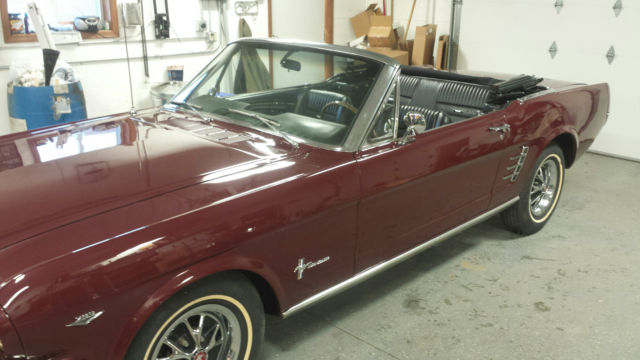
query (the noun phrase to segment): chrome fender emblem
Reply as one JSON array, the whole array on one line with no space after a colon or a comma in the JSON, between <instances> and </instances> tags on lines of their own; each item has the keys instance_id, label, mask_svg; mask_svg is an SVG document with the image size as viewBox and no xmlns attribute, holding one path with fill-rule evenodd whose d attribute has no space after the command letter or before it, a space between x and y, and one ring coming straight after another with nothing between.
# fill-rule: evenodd
<instances>
[{"instance_id":1,"label":"chrome fender emblem","mask_svg":"<svg viewBox=\"0 0 640 360\"><path fill-rule=\"evenodd\" d=\"M66 325L66 327L84 326L88 325L104 313L104 311L94 312L96 311L90 311L90 312L77 316L75 321L71 323Z\"/></svg>"},{"instance_id":2,"label":"chrome fender emblem","mask_svg":"<svg viewBox=\"0 0 640 360\"><path fill-rule=\"evenodd\" d=\"M518 160L514 165L507 167L507 171L512 172L503 178L503 180L510 180L510 182L516 182L517 179L523 167L528 154L529 148L528 146L522 146L520 155L515 156L510 158L510 160Z\"/></svg>"},{"instance_id":3,"label":"chrome fender emblem","mask_svg":"<svg viewBox=\"0 0 640 360\"><path fill-rule=\"evenodd\" d=\"M294 270L295 273L297 273L297 279L300 280L303 278L303 274L306 269L310 269L330 260L330 256L327 256L323 258L314 262L310 262L306 263L304 258L300 258L298 261L298 265L297 266Z\"/></svg>"}]
</instances>

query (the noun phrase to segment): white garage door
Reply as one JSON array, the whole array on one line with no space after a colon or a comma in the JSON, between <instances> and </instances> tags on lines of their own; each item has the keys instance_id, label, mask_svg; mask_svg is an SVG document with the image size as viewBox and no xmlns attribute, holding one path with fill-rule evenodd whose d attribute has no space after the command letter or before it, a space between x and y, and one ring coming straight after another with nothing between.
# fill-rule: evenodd
<instances>
[{"instance_id":1,"label":"white garage door","mask_svg":"<svg viewBox=\"0 0 640 360\"><path fill-rule=\"evenodd\" d=\"M596 151L633 159L640 160L640 25L640 0L621 0L623 7L617 18L614 11L615 0L563 0L564 5L558 14L552 0L464 0L461 13L460 44L458 59L458 68L520 74L525 73L551 78L588 83L608 82L611 89L611 110L609 120L591 149ZM615 50L615 59L609 64L606 55L612 45ZM557 45L557 55L552 59L548 51L554 40Z\"/></svg>"}]
</instances>

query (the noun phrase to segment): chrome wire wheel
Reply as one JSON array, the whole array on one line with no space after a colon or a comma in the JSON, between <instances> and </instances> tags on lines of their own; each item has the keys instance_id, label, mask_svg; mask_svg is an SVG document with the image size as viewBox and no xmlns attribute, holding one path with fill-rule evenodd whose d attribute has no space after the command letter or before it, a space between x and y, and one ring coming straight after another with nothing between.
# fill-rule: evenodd
<instances>
[{"instance_id":1,"label":"chrome wire wheel","mask_svg":"<svg viewBox=\"0 0 640 360\"><path fill-rule=\"evenodd\" d=\"M258 292L247 276L241 273L231 271L211 275L178 291L156 308L147 318L129 345L124 360L257 360L261 346L264 340L264 307Z\"/></svg>"},{"instance_id":2,"label":"chrome wire wheel","mask_svg":"<svg viewBox=\"0 0 640 360\"><path fill-rule=\"evenodd\" d=\"M236 315L227 308L217 304L205 304L196 307L183 314L172 322L161 335L151 354L151 359L158 360L237 360L241 345L242 335L239 321Z\"/></svg>"},{"instance_id":3,"label":"chrome wire wheel","mask_svg":"<svg viewBox=\"0 0 640 360\"><path fill-rule=\"evenodd\" d=\"M549 155L540 165L535 173L529 194L529 211L531 216L534 221L539 222L544 221L550 213L554 206L555 206L562 180L562 171L560 167L559 158L555 155Z\"/></svg>"},{"instance_id":4,"label":"chrome wire wheel","mask_svg":"<svg viewBox=\"0 0 640 360\"><path fill-rule=\"evenodd\" d=\"M531 166L531 171L527 176L526 184L521 187L516 203L501 213L502 222L512 231L519 234L528 235L534 234L543 228L554 212L562 192L565 160L563 150L557 143L550 143L541 153L535 161L535 165Z\"/></svg>"}]
</instances>

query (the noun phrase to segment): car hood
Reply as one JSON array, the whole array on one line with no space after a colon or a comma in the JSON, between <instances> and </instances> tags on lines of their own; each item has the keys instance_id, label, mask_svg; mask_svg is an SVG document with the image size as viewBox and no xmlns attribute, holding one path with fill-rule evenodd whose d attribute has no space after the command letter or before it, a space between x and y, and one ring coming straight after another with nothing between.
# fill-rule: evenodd
<instances>
[{"instance_id":1,"label":"car hood","mask_svg":"<svg viewBox=\"0 0 640 360\"><path fill-rule=\"evenodd\" d=\"M87 217L204 181L212 174L231 176L236 172L246 171L247 166L258 169L263 165L292 156L292 148L278 138L268 134L222 123L204 124L184 114L152 110L133 117L123 115L85 121L0 137L0 217L0 249L19 241Z\"/></svg>"}]
</instances>

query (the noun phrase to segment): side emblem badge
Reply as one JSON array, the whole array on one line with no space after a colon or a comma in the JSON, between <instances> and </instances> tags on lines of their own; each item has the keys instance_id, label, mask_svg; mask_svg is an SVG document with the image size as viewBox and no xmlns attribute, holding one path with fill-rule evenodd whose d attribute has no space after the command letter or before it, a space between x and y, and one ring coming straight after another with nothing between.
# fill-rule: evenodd
<instances>
[{"instance_id":1,"label":"side emblem badge","mask_svg":"<svg viewBox=\"0 0 640 360\"><path fill-rule=\"evenodd\" d=\"M294 270L295 273L297 273L297 279L300 280L303 278L303 274L305 270L310 269L330 260L330 256L328 256L314 262L310 262L306 263L304 258L300 258L298 261L298 265L297 266Z\"/></svg>"},{"instance_id":2,"label":"side emblem badge","mask_svg":"<svg viewBox=\"0 0 640 360\"><path fill-rule=\"evenodd\" d=\"M104 311L94 312L96 311L90 311L90 312L77 316L75 321L71 323L66 325L66 327L69 327L84 326L88 325L104 313Z\"/></svg>"}]
</instances>

